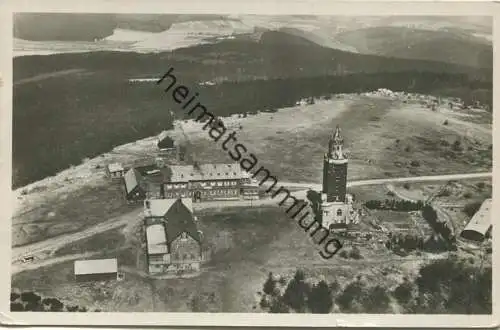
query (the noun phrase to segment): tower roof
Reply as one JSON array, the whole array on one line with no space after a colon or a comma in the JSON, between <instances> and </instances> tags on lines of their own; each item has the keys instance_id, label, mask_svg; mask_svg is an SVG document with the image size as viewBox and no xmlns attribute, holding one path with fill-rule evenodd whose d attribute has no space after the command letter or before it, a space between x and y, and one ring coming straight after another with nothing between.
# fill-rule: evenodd
<instances>
[{"instance_id":1,"label":"tower roof","mask_svg":"<svg viewBox=\"0 0 500 330\"><path fill-rule=\"evenodd\" d=\"M332 136L332 140L336 142L340 142L343 141L343 138L341 134L340 126L338 125L337 125L335 130Z\"/></svg>"}]
</instances>

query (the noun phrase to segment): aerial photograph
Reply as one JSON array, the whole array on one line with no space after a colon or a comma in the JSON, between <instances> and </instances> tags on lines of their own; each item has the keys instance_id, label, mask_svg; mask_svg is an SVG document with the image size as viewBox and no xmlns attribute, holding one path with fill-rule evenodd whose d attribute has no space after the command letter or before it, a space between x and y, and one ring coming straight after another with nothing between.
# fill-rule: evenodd
<instances>
[{"instance_id":1,"label":"aerial photograph","mask_svg":"<svg viewBox=\"0 0 500 330\"><path fill-rule=\"evenodd\" d=\"M12 193L15 204L11 220L10 312L108 312L376 314L405 314L492 315L492 249L493 61L492 16L321 16L299 15L48 13L15 13L13 19Z\"/></svg>"}]
</instances>

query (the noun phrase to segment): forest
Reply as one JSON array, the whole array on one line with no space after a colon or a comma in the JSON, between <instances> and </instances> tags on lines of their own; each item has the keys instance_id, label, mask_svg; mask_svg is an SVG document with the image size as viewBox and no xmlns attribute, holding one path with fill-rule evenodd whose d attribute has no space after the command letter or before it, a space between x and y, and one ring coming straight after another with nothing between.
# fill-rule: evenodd
<instances>
[{"instance_id":1,"label":"forest","mask_svg":"<svg viewBox=\"0 0 500 330\"><path fill-rule=\"evenodd\" d=\"M108 151L116 146L154 135L171 127L173 119L169 110L178 109L178 105L165 98L154 83L129 83L127 79L143 77L161 77L169 67L175 68L176 77L191 89L199 92L201 102L213 113L219 116L235 114L254 114L260 111L275 111L279 108L294 106L298 100L341 93L359 93L383 88L400 91L459 97L470 103L477 101L492 106L492 81L491 70L479 69L437 62L388 58L377 56L356 54L315 46L307 46L279 37L275 32L268 35L259 42L231 40L212 45L204 45L155 54L101 52L18 57L14 59L13 122L13 187L16 188L55 174L72 165L79 165L84 158L91 158ZM198 83L211 80L217 84L202 86ZM177 114L178 118L185 118L185 113Z\"/></svg>"},{"instance_id":2,"label":"forest","mask_svg":"<svg viewBox=\"0 0 500 330\"><path fill-rule=\"evenodd\" d=\"M389 289L362 276L358 276L350 282L343 286L337 281L315 280L307 277L307 272L299 269L291 278L270 273L259 292L261 308L270 313L320 313L324 314L333 312L348 313L394 313L393 304L400 305L399 313L418 314L492 314L492 296L491 292L492 278L492 267L479 267L472 258L468 259L463 259L453 256L449 259L434 261L422 267L414 279L405 277L401 283L393 289Z\"/></svg>"}]
</instances>

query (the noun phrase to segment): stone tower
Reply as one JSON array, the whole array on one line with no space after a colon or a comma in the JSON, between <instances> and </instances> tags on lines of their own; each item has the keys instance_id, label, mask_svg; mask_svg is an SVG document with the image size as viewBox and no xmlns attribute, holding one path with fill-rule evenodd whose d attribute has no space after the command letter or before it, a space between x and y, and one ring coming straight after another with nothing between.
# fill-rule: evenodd
<instances>
[{"instance_id":1,"label":"stone tower","mask_svg":"<svg viewBox=\"0 0 500 330\"><path fill-rule=\"evenodd\" d=\"M347 195L347 170L348 160L343 150L343 145L344 141L339 127L337 126L334 132L330 137L328 151L324 157L323 184L323 190L321 196L321 212L322 226L332 231L337 229L346 228L353 223L357 223L358 219L352 204L352 196Z\"/></svg>"},{"instance_id":2,"label":"stone tower","mask_svg":"<svg viewBox=\"0 0 500 330\"><path fill-rule=\"evenodd\" d=\"M330 137L328 151L324 157L323 182L323 193L326 194L326 202L339 202L346 203L347 170L348 160L343 151L343 145L344 141L339 126L337 126L334 132Z\"/></svg>"}]
</instances>

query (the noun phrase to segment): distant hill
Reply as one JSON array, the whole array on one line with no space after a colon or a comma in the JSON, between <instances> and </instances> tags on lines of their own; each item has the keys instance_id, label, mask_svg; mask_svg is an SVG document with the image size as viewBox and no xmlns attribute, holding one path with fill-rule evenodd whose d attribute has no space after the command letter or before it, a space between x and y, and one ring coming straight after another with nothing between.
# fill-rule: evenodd
<instances>
[{"instance_id":1,"label":"distant hill","mask_svg":"<svg viewBox=\"0 0 500 330\"><path fill-rule=\"evenodd\" d=\"M14 16L14 37L20 39L36 41L93 41L96 39L102 39L112 35L115 28L121 29L150 32L161 32L169 29L173 23L188 21L196 21L226 19L224 15L189 15L167 14L116 14L62 13L19 13Z\"/></svg>"},{"instance_id":2,"label":"distant hill","mask_svg":"<svg viewBox=\"0 0 500 330\"><path fill-rule=\"evenodd\" d=\"M113 14L73 14L69 15L64 13L23 13L14 15L14 37L20 39L36 41L47 41L51 40L68 41L91 41L111 35L116 25Z\"/></svg>"},{"instance_id":3,"label":"distant hill","mask_svg":"<svg viewBox=\"0 0 500 330\"><path fill-rule=\"evenodd\" d=\"M151 53L97 52L40 56L26 56L14 58L13 125L13 142L14 186L18 187L56 173L82 160L108 151L116 146L156 134L171 127L172 119L169 109L178 109L178 104L174 104L155 83L128 83L129 78L158 78L172 66L179 82L200 92L200 100L216 114L221 116L292 106L301 98L338 93L361 92L378 88L476 98L481 97L481 101L491 102L492 70L432 61L390 58L373 55L356 54L320 46L306 38L279 31L261 32L260 39L244 38L227 39L216 43L178 49L173 52ZM212 86L199 86L198 82L217 82Z\"/></svg>"},{"instance_id":4,"label":"distant hill","mask_svg":"<svg viewBox=\"0 0 500 330\"><path fill-rule=\"evenodd\" d=\"M436 31L405 28L406 27L374 27L340 33L335 36L336 40L344 44L349 45L357 49L360 53L411 59L430 60L464 65L472 67L493 68L493 49L491 44L485 39L475 37L467 32L458 30Z\"/></svg>"},{"instance_id":5,"label":"distant hill","mask_svg":"<svg viewBox=\"0 0 500 330\"><path fill-rule=\"evenodd\" d=\"M283 27L277 31L292 35L306 39L316 44L324 47L336 49L351 52L358 53L357 49L353 46L344 44L336 40L330 35L322 31L306 31L298 28L290 27Z\"/></svg>"}]
</instances>

